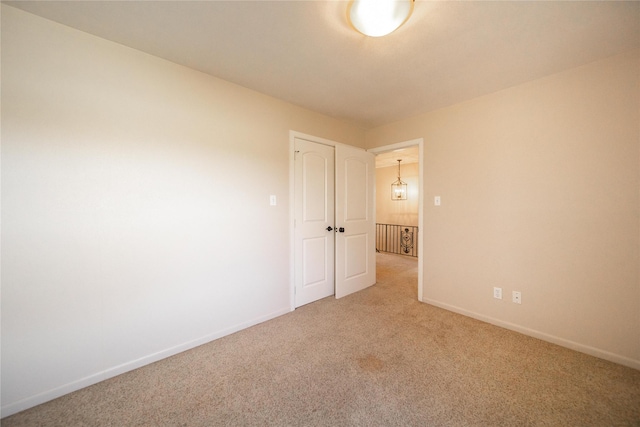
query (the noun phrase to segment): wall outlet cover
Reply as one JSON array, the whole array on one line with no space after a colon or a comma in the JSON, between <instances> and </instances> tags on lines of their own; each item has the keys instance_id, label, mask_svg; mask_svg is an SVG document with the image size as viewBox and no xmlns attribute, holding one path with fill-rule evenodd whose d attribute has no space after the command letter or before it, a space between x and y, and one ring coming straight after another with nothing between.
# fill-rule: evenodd
<instances>
[{"instance_id":1,"label":"wall outlet cover","mask_svg":"<svg viewBox=\"0 0 640 427\"><path fill-rule=\"evenodd\" d=\"M512 300L514 303L521 304L521 292L519 291L513 291L512 296Z\"/></svg>"}]
</instances>

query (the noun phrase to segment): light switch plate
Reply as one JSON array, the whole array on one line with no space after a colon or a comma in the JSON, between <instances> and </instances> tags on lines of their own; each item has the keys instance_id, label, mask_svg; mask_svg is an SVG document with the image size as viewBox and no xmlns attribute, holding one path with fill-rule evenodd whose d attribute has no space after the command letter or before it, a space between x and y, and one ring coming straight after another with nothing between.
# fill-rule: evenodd
<instances>
[{"instance_id":1,"label":"light switch plate","mask_svg":"<svg viewBox=\"0 0 640 427\"><path fill-rule=\"evenodd\" d=\"M436 206L440 206L441 204L441 200L440 196L435 196L434 199L434 205Z\"/></svg>"},{"instance_id":2,"label":"light switch plate","mask_svg":"<svg viewBox=\"0 0 640 427\"><path fill-rule=\"evenodd\" d=\"M277 203L276 199L276 195L270 195L270 205L272 206L276 206Z\"/></svg>"}]
</instances>

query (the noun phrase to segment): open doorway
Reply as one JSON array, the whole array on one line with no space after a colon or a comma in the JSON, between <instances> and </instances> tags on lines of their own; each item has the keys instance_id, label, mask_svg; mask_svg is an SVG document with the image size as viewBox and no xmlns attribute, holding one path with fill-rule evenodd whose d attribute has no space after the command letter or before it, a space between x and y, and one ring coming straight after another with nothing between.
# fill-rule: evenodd
<instances>
[{"instance_id":1,"label":"open doorway","mask_svg":"<svg viewBox=\"0 0 640 427\"><path fill-rule=\"evenodd\" d=\"M423 139L417 139L367 150L376 155L376 250L383 254L391 254L396 256L417 258L418 270L418 300L423 301L423 259L422 252L424 235L423 218ZM399 178L406 186L406 198L400 197L393 193L392 184Z\"/></svg>"}]
</instances>

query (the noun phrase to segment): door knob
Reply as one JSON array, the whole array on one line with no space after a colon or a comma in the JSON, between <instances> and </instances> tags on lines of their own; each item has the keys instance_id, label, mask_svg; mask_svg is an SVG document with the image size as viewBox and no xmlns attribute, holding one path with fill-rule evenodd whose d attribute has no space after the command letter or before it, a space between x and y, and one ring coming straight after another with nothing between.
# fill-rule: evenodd
<instances>
[{"instance_id":1,"label":"door knob","mask_svg":"<svg viewBox=\"0 0 640 427\"><path fill-rule=\"evenodd\" d=\"M343 227L340 227L339 230L339 232L343 233L345 230Z\"/></svg>"},{"instance_id":2,"label":"door knob","mask_svg":"<svg viewBox=\"0 0 640 427\"><path fill-rule=\"evenodd\" d=\"M332 231L334 229L330 226L329 226L325 229L328 231Z\"/></svg>"}]
</instances>

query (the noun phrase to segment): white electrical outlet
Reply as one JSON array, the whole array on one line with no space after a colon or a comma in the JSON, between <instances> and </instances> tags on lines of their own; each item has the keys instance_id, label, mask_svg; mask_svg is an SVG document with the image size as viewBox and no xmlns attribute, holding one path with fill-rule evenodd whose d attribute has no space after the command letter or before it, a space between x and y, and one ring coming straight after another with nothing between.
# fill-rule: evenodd
<instances>
[{"instance_id":1,"label":"white electrical outlet","mask_svg":"<svg viewBox=\"0 0 640 427\"><path fill-rule=\"evenodd\" d=\"M519 291L513 291L512 294L512 300L514 303L521 304L521 292Z\"/></svg>"},{"instance_id":2,"label":"white electrical outlet","mask_svg":"<svg viewBox=\"0 0 640 427\"><path fill-rule=\"evenodd\" d=\"M502 299L502 288L496 287L494 287L493 290L493 295L495 299Z\"/></svg>"}]
</instances>

